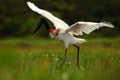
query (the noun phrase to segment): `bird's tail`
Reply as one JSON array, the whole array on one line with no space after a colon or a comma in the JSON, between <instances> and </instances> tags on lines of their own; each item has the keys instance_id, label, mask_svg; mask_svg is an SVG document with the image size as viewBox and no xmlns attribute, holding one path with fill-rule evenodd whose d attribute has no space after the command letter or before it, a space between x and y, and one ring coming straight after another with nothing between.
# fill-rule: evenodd
<instances>
[{"instance_id":1,"label":"bird's tail","mask_svg":"<svg viewBox=\"0 0 120 80\"><path fill-rule=\"evenodd\" d=\"M77 38L77 43L80 44L87 42L86 41L86 40L81 38Z\"/></svg>"},{"instance_id":2,"label":"bird's tail","mask_svg":"<svg viewBox=\"0 0 120 80\"><path fill-rule=\"evenodd\" d=\"M101 22L97 25L109 27L110 28L114 28L114 25L110 23L106 22Z\"/></svg>"}]
</instances>

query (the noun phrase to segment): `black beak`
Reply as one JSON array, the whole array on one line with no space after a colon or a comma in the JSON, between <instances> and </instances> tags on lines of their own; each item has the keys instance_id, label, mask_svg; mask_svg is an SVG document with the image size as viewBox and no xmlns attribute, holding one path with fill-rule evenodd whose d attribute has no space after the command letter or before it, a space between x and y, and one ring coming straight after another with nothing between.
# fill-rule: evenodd
<instances>
[{"instance_id":1,"label":"black beak","mask_svg":"<svg viewBox=\"0 0 120 80\"><path fill-rule=\"evenodd\" d=\"M42 25L43 23L48 31L50 29L50 25L49 27L48 23L45 18L41 18L38 23L38 24L35 29L32 33L33 34L35 34L38 30L38 28L39 30Z\"/></svg>"}]
</instances>

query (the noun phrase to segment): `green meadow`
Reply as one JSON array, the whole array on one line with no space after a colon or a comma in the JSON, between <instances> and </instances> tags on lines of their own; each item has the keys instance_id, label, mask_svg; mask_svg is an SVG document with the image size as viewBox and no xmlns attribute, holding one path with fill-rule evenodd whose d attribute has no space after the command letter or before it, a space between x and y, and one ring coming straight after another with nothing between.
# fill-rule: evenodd
<instances>
[{"instance_id":1,"label":"green meadow","mask_svg":"<svg viewBox=\"0 0 120 80\"><path fill-rule=\"evenodd\" d=\"M35 38L32 37L28 38L10 38L0 39L0 80L120 80L120 38L97 38L87 39L87 42L79 45L80 47L80 70L76 65L76 58L77 50L75 47L71 46L70 47L67 54L67 60L64 66L60 69L58 68L60 65L62 61L64 54L64 44L56 40L48 39L42 39L34 37Z\"/></svg>"}]
</instances>

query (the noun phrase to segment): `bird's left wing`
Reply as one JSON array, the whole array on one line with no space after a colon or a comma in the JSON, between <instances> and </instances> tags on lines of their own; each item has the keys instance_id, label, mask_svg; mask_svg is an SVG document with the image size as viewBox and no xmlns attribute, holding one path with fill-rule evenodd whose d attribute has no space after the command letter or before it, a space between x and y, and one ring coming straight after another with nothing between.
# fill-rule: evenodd
<instances>
[{"instance_id":1,"label":"bird's left wing","mask_svg":"<svg viewBox=\"0 0 120 80\"><path fill-rule=\"evenodd\" d=\"M67 29L69 25L65 23L65 22L51 14L51 13L45 10L38 8L37 6L30 2L27 2L27 4L32 11L36 12L49 20L53 23L55 28L58 29L58 28Z\"/></svg>"},{"instance_id":2,"label":"bird's left wing","mask_svg":"<svg viewBox=\"0 0 120 80\"><path fill-rule=\"evenodd\" d=\"M70 26L66 31L67 32L69 32L75 35L83 35L83 32L87 34L88 34L95 30L95 29L99 29L101 27L105 26L110 28L114 28L114 26L112 24L104 22L97 23L95 22L80 22L80 21Z\"/></svg>"}]
</instances>

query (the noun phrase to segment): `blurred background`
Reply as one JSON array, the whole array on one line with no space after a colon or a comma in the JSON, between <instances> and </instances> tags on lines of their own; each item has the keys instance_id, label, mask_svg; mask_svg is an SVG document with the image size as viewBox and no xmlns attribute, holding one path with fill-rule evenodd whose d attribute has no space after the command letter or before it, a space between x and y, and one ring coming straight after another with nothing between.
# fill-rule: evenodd
<instances>
[{"instance_id":1,"label":"blurred background","mask_svg":"<svg viewBox=\"0 0 120 80\"><path fill-rule=\"evenodd\" d=\"M103 28L92 33L91 35L87 36L88 37L118 37L120 33L120 7L119 0L59 0L61 1L55 0L30 0L31 2L35 3L38 7L46 10L52 13L56 16L63 20L70 25L78 21L92 21L97 22L104 21L111 22L114 26L115 24L115 29ZM26 3L28 0L0 0L0 36L1 38L10 37L21 37L30 36L32 32L36 26L41 16L31 11L26 4ZM41 29L37 35L40 37L48 38L48 35L44 29L45 28L41 28ZM45 34L40 34L43 33Z\"/></svg>"},{"instance_id":2,"label":"blurred background","mask_svg":"<svg viewBox=\"0 0 120 80\"><path fill-rule=\"evenodd\" d=\"M44 9L50 12L70 25L78 21L89 21L98 22L105 21L110 22L116 27L113 29L105 27L100 29L93 32L89 35L84 34L83 37L87 39L87 43L80 45L81 48L80 53L80 64L81 68L79 70L76 66L76 49L72 46L70 46L67 56L67 60L65 64L62 69L58 70L57 69L61 63L64 53L64 44L60 43L58 40L50 39L45 27L41 27L39 31L34 35L31 34L38 23L38 22L41 17L40 15L34 12L29 9L26 3L28 0L0 0L0 80L120 80L120 0L30 0L32 2L40 8ZM51 22L48 23L52 26L53 26Z\"/></svg>"}]
</instances>

